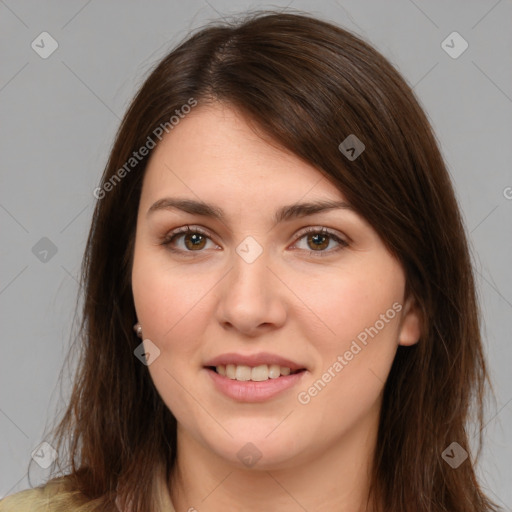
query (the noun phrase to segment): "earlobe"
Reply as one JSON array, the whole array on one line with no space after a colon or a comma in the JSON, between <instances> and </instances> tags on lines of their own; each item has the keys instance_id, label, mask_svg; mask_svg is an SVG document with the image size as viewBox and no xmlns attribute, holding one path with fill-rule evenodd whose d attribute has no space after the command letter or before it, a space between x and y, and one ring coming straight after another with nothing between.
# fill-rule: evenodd
<instances>
[{"instance_id":1,"label":"earlobe","mask_svg":"<svg viewBox=\"0 0 512 512\"><path fill-rule=\"evenodd\" d=\"M137 337L141 338L142 340L142 326L137 322L133 327L133 328L136 333Z\"/></svg>"},{"instance_id":2,"label":"earlobe","mask_svg":"<svg viewBox=\"0 0 512 512\"><path fill-rule=\"evenodd\" d=\"M406 302L405 306L400 330L398 339L399 345L406 346L410 346L415 344L419 341L421 334L421 315L415 299L413 297L409 297Z\"/></svg>"}]
</instances>

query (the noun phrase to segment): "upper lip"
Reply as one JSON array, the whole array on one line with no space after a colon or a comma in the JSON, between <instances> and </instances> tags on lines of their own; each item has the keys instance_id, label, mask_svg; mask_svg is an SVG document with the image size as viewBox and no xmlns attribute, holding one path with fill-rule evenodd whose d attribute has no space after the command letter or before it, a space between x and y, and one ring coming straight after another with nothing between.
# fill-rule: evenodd
<instances>
[{"instance_id":1,"label":"upper lip","mask_svg":"<svg viewBox=\"0 0 512 512\"><path fill-rule=\"evenodd\" d=\"M277 365L289 368L293 371L298 370L305 369L305 366L275 354L260 352L262 353L249 354L226 353L213 358L206 362L205 366L207 367L211 366L214 367L222 365L234 364L235 365L244 365L254 367L266 364L269 365Z\"/></svg>"}]
</instances>

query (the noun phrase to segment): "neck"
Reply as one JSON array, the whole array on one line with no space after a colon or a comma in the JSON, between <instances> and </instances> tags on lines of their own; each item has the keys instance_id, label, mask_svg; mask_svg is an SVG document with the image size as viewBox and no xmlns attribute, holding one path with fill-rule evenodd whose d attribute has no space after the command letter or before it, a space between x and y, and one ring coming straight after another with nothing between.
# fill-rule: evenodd
<instances>
[{"instance_id":1,"label":"neck","mask_svg":"<svg viewBox=\"0 0 512 512\"><path fill-rule=\"evenodd\" d=\"M363 421L365 425L358 423L352 431L343 433L342 437L319 454L297 456L295 460L288 460L285 467L278 467L242 469L197 442L183 429L178 426L178 451L177 462L171 477L170 485L172 502L177 511L225 512L225 510L243 510L247 512L273 511L294 512L305 510L312 512L362 512L366 511L369 488L369 475L371 470L377 431L375 418L366 417Z\"/></svg>"}]
</instances>

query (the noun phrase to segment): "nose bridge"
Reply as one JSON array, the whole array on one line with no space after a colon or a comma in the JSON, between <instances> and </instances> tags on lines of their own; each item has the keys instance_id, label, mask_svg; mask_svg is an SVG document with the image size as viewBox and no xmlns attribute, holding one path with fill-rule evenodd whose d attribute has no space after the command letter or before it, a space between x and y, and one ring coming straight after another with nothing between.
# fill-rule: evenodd
<instances>
[{"instance_id":1,"label":"nose bridge","mask_svg":"<svg viewBox=\"0 0 512 512\"><path fill-rule=\"evenodd\" d=\"M219 305L219 320L224 324L229 324L241 331L248 332L253 331L263 324L269 324L280 325L284 320L285 310L280 293L278 282L270 269L271 263L269 259L270 254L252 237L247 237L236 248L232 256L231 269L223 285Z\"/></svg>"},{"instance_id":2,"label":"nose bridge","mask_svg":"<svg viewBox=\"0 0 512 512\"><path fill-rule=\"evenodd\" d=\"M269 261L268 254L259 243L246 239L236 247L232 260L233 267L231 274L230 290L241 296L238 299L243 300L246 293L255 298L266 296L266 287L268 286L270 274L268 267L270 263Z\"/></svg>"}]
</instances>

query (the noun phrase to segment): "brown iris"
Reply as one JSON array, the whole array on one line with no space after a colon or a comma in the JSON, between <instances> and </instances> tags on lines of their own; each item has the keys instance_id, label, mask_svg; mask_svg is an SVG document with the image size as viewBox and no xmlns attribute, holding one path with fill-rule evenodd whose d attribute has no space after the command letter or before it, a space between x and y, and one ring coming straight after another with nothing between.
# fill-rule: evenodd
<instances>
[{"instance_id":1,"label":"brown iris","mask_svg":"<svg viewBox=\"0 0 512 512\"><path fill-rule=\"evenodd\" d=\"M187 249L192 250L199 250L203 248L206 242L206 237L198 233L192 233L184 235L184 241Z\"/></svg>"},{"instance_id":2,"label":"brown iris","mask_svg":"<svg viewBox=\"0 0 512 512\"><path fill-rule=\"evenodd\" d=\"M307 238L308 244L311 248L310 242L313 242L314 246L313 245L313 250L325 249L329 244L329 237L330 236L317 233L313 234L309 234Z\"/></svg>"}]
</instances>

